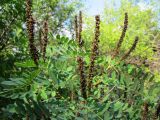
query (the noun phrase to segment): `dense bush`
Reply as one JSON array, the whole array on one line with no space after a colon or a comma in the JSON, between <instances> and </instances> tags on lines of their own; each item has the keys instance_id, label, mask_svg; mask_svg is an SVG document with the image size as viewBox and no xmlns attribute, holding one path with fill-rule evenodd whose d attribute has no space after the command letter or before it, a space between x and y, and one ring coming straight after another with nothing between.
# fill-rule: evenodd
<instances>
[{"instance_id":1,"label":"dense bush","mask_svg":"<svg viewBox=\"0 0 160 120\"><path fill-rule=\"evenodd\" d=\"M72 119L107 120L137 120L158 119L160 111L159 95L160 81L156 81L157 77L143 64L134 64L127 61L128 58L132 58L133 56L142 58L146 57L150 59L153 53L149 48L146 54L139 54L147 47L151 47L148 42L149 36L143 41L142 40L144 36L144 30L149 28L140 26L140 34L137 29L139 24L133 22L136 17L135 15L133 19L130 19L131 14L125 12L124 23L122 32L115 27L123 19L117 19L118 22L107 24L103 21L99 15L95 16L94 25L92 20L90 21L92 26L89 25L83 30L84 21L82 12L80 12L78 16L75 17L75 38L73 39L61 35L57 35L52 31L51 31L49 18L40 18L44 20L40 30L35 31L36 26L33 18L32 5L29 0L26 0L27 4L27 33L23 32L24 37L28 32L28 36L24 38L21 36L29 45L29 50L27 49L27 45L22 46L24 51L16 49L15 52L20 52L21 54L12 55L8 62L12 58L14 59L8 69L3 67L3 72L1 72L0 97L1 102L0 119L5 120L19 120L23 119L30 120L68 120ZM126 38L133 39L127 43L125 42ZM112 34L114 27L118 33ZM128 34L135 29L135 34ZM146 10L144 13L139 13L147 16ZM95 29L94 33L91 33L91 29ZM9 72L8 75L4 72ZM30 51L30 55L29 53L25 51ZM40 38L37 41L36 38ZM8 65L7 61L5 64Z\"/></svg>"}]
</instances>

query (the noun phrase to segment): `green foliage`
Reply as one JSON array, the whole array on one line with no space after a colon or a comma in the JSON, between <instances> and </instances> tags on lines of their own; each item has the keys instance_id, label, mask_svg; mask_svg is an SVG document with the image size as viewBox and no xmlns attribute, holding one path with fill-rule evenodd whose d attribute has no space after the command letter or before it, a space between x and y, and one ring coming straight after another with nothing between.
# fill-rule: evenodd
<instances>
[{"instance_id":1,"label":"green foliage","mask_svg":"<svg viewBox=\"0 0 160 120\"><path fill-rule=\"evenodd\" d=\"M1 87L3 87L3 91L0 94L0 96L4 98L11 99L12 103L8 104L5 108L4 106L1 113L2 114L1 119L5 118L24 119L28 116L31 119L49 119L47 118L56 119L99 119L140 119L141 113L141 107L144 101L150 101L152 105L151 109L154 110L155 103L158 98L155 99L153 92L154 91L158 90L159 86L153 87L147 90L148 86L145 86L145 83L152 81L153 77L152 77L151 73L144 72L142 68L139 68L133 65L123 63L117 64L118 59L113 61L110 56L106 56L104 55L98 58L97 62L100 66L104 66L103 75L97 65L97 74L94 78L93 84L96 86L92 90L93 94L88 97L86 103L83 103L83 99L80 94L79 89L79 77L77 73L77 69L76 57L79 53L78 47L76 41L70 40L66 37L62 37L58 35L55 39L53 43L50 44L47 49L47 56L48 60L46 62L40 61L40 65L38 69L31 60L23 62L16 62L15 64L17 69L19 69L22 74L13 76L7 80L3 80L1 83ZM71 91L74 91L76 99L71 100ZM150 96L148 100L148 93L150 93Z\"/></svg>"},{"instance_id":2,"label":"green foliage","mask_svg":"<svg viewBox=\"0 0 160 120\"><path fill-rule=\"evenodd\" d=\"M3 10L6 11L1 17L0 24L4 25L0 31L5 31L5 24L9 22L13 16L9 14L10 18L7 19L7 15L11 10L10 6L15 5L15 11L19 11L16 15L19 13L20 18L16 18L15 24L13 24L8 28L13 32L6 31L5 37L2 38L5 40L9 39L8 43L4 43L5 47L1 49L0 58L0 120L68 120L72 119L81 120L85 119L88 120L138 120L142 118L142 113L145 112L143 108L144 103L148 103L149 107L147 114L148 119L153 119L160 93L160 81L156 74L146 71L146 67L142 65L138 66L133 64L130 64L125 61L121 61L121 54L128 50L132 44L135 36L140 36L140 41L136 49L131 56L138 57L145 57L148 59L152 59L152 43L150 35L156 32L151 27L156 27L157 21L152 22L152 18L155 17L153 12L148 9L141 12L139 7L135 6L130 2L122 1L122 4L120 8L116 10L107 7L101 22L100 31L101 34L100 39L99 55L95 60L95 68L91 91L88 95L86 100L82 97L80 89L80 79L77 60L77 56L83 56L84 62L84 72L87 80L89 70L91 51L91 42L94 36L93 34L94 26L92 18L85 19L86 23L83 33L84 47L80 48L79 47L76 40L60 35L61 26L57 26L67 20L76 9L74 5L80 5L79 2L71 2L67 0L58 1L42 0L33 0L33 15L36 19L39 25L35 31L36 46L39 50L38 31L42 26L42 23L45 18L49 16L49 26L56 31L49 31L48 38L49 43L48 43L46 51L46 60L44 61L40 55L39 66L36 66L28 53L28 44L26 34L26 30L21 29L25 22L24 17L24 1L9 0L5 1L3 0L1 5ZM116 27L122 25L124 9L129 13L129 26L125 40L122 44L120 55L114 58L113 59L112 52L115 47L121 32L120 28ZM54 11L54 15L52 16L50 11Z\"/></svg>"}]
</instances>

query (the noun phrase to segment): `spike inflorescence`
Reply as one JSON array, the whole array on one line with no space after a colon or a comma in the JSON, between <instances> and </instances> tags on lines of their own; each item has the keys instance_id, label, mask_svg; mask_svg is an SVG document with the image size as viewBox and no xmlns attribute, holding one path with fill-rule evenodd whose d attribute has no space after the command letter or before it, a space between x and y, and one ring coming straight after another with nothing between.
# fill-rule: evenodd
<instances>
[{"instance_id":1,"label":"spike inflorescence","mask_svg":"<svg viewBox=\"0 0 160 120\"><path fill-rule=\"evenodd\" d=\"M45 61L46 53L46 49L48 41L48 21L46 20L45 19L43 28L44 30L43 43L43 58Z\"/></svg>"},{"instance_id":2,"label":"spike inflorescence","mask_svg":"<svg viewBox=\"0 0 160 120\"><path fill-rule=\"evenodd\" d=\"M38 51L35 46L34 43L34 26L35 22L33 18L31 9L32 3L31 5L31 0L26 0L26 13L27 25L27 29L29 37L29 42L30 52L34 61L34 62L37 66L38 64L39 55L38 57Z\"/></svg>"},{"instance_id":3,"label":"spike inflorescence","mask_svg":"<svg viewBox=\"0 0 160 120\"><path fill-rule=\"evenodd\" d=\"M87 86L85 74L84 63L83 57L79 56L77 58L78 65L78 69L80 77L80 85L81 93L84 99L88 98L87 97ZM83 43L81 32L82 34L82 13L80 10L79 14L79 25L78 22L78 18L76 15L75 18L75 25L76 39L78 43L80 50L82 50L83 45L84 41Z\"/></svg>"},{"instance_id":4,"label":"spike inflorescence","mask_svg":"<svg viewBox=\"0 0 160 120\"><path fill-rule=\"evenodd\" d=\"M129 51L125 53L125 55L120 59L122 60L126 59L131 53L132 52L134 51L137 45L139 39L136 35L133 45L132 43L132 46L129 50Z\"/></svg>"},{"instance_id":5,"label":"spike inflorescence","mask_svg":"<svg viewBox=\"0 0 160 120\"><path fill-rule=\"evenodd\" d=\"M128 13L125 13L125 16L123 29L119 40L116 47L115 52L113 56L113 58L118 55L116 54L119 54L119 50L121 46L123 41L126 34L126 33L128 26Z\"/></svg>"},{"instance_id":6,"label":"spike inflorescence","mask_svg":"<svg viewBox=\"0 0 160 120\"><path fill-rule=\"evenodd\" d=\"M92 48L90 60L89 72L88 81L88 91L90 92L92 85L92 80L94 76L95 64L96 57L98 56L98 48L100 47L98 47L100 32L100 16L97 15L95 18L96 22L95 32L95 36L92 46Z\"/></svg>"}]
</instances>

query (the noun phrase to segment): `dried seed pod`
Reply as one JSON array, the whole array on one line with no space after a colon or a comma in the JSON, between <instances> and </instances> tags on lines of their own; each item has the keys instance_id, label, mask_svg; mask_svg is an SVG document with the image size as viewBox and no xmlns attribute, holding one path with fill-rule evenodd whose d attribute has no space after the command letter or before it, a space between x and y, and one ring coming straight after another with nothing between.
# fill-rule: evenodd
<instances>
[{"instance_id":1,"label":"dried seed pod","mask_svg":"<svg viewBox=\"0 0 160 120\"><path fill-rule=\"evenodd\" d=\"M31 0L26 0L26 13L27 25L27 29L29 37L29 41L30 51L31 54L35 64L38 65L38 59L39 59L38 55L38 51L35 46L34 43L34 26L35 22L32 16L31 5Z\"/></svg>"},{"instance_id":2,"label":"dried seed pod","mask_svg":"<svg viewBox=\"0 0 160 120\"><path fill-rule=\"evenodd\" d=\"M90 92L92 85L92 80L94 76L94 70L96 57L98 56L98 47L100 32L100 16L97 15L95 18L96 20L95 35L95 36L94 40L92 44L92 48L90 60L89 72L88 79L88 88L89 92Z\"/></svg>"},{"instance_id":3,"label":"dried seed pod","mask_svg":"<svg viewBox=\"0 0 160 120\"><path fill-rule=\"evenodd\" d=\"M132 46L129 50L129 51L125 53L125 55L120 59L122 60L126 59L131 53L132 52L134 51L138 42L139 39L136 35L135 40Z\"/></svg>"},{"instance_id":4,"label":"dried seed pod","mask_svg":"<svg viewBox=\"0 0 160 120\"><path fill-rule=\"evenodd\" d=\"M87 93L86 89L87 85L86 80L84 67L84 63L83 58L79 56L78 58L77 56L77 60L79 67L78 65L79 70L78 68L80 77L80 83L81 93L84 99L88 98L87 97ZM80 10L79 14L79 25L78 22L78 18L76 15L75 18L75 25L76 39L78 43L80 49L81 48L82 48L84 42L83 41L81 36L82 30L82 13Z\"/></svg>"},{"instance_id":5,"label":"dried seed pod","mask_svg":"<svg viewBox=\"0 0 160 120\"><path fill-rule=\"evenodd\" d=\"M86 83L86 78L85 74L84 70L85 72L84 67L84 62L82 57L78 57L77 60L79 66L78 67L80 78L80 83L81 93L84 99L88 98L87 97L87 93L86 88L87 84Z\"/></svg>"},{"instance_id":6,"label":"dried seed pod","mask_svg":"<svg viewBox=\"0 0 160 120\"><path fill-rule=\"evenodd\" d=\"M143 106L143 107L142 120L147 120L148 119L147 115L148 117L149 108L148 110L149 106L148 103L145 102Z\"/></svg>"},{"instance_id":7,"label":"dried seed pod","mask_svg":"<svg viewBox=\"0 0 160 120\"><path fill-rule=\"evenodd\" d=\"M30 120L28 112L26 114L26 120Z\"/></svg>"},{"instance_id":8,"label":"dried seed pod","mask_svg":"<svg viewBox=\"0 0 160 120\"><path fill-rule=\"evenodd\" d=\"M46 49L48 41L48 21L46 19L44 22L44 26L43 27L44 31L43 44L43 58L45 61L46 53Z\"/></svg>"},{"instance_id":9,"label":"dried seed pod","mask_svg":"<svg viewBox=\"0 0 160 120\"><path fill-rule=\"evenodd\" d=\"M160 118L160 104L159 102L156 108L155 115L154 113L154 118L152 119L156 120L158 119L159 116Z\"/></svg>"},{"instance_id":10,"label":"dried seed pod","mask_svg":"<svg viewBox=\"0 0 160 120\"><path fill-rule=\"evenodd\" d=\"M78 18L79 17L75 16L75 32L77 42L79 39L78 38L79 34L78 29Z\"/></svg>"},{"instance_id":11,"label":"dried seed pod","mask_svg":"<svg viewBox=\"0 0 160 120\"><path fill-rule=\"evenodd\" d=\"M42 29L40 27L39 32L39 36L40 48L40 53L44 52L43 51L43 44L42 33Z\"/></svg>"},{"instance_id":12,"label":"dried seed pod","mask_svg":"<svg viewBox=\"0 0 160 120\"><path fill-rule=\"evenodd\" d=\"M113 58L118 55L116 54L119 54L119 50L121 46L125 36L128 26L128 13L125 13L124 26L119 40L117 44L117 46L115 50L115 52L113 56Z\"/></svg>"},{"instance_id":13,"label":"dried seed pod","mask_svg":"<svg viewBox=\"0 0 160 120\"><path fill-rule=\"evenodd\" d=\"M157 119L160 115L160 102L157 107L156 111Z\"/></svg>"},{"instance_id":14,"label":"dried seed pod","mask_svg":"<svg viewBox=\"0 0 160 120\"><path fill-rule=\"evenodd\" d=\"M80 10L79 15L79 32L78 39L79 47L81 48L83 46L84 42L82 39L82 34L81 36L82 32L82 21L83 23L82 18L82 12Z\"/></svg>"}]
</instances>

